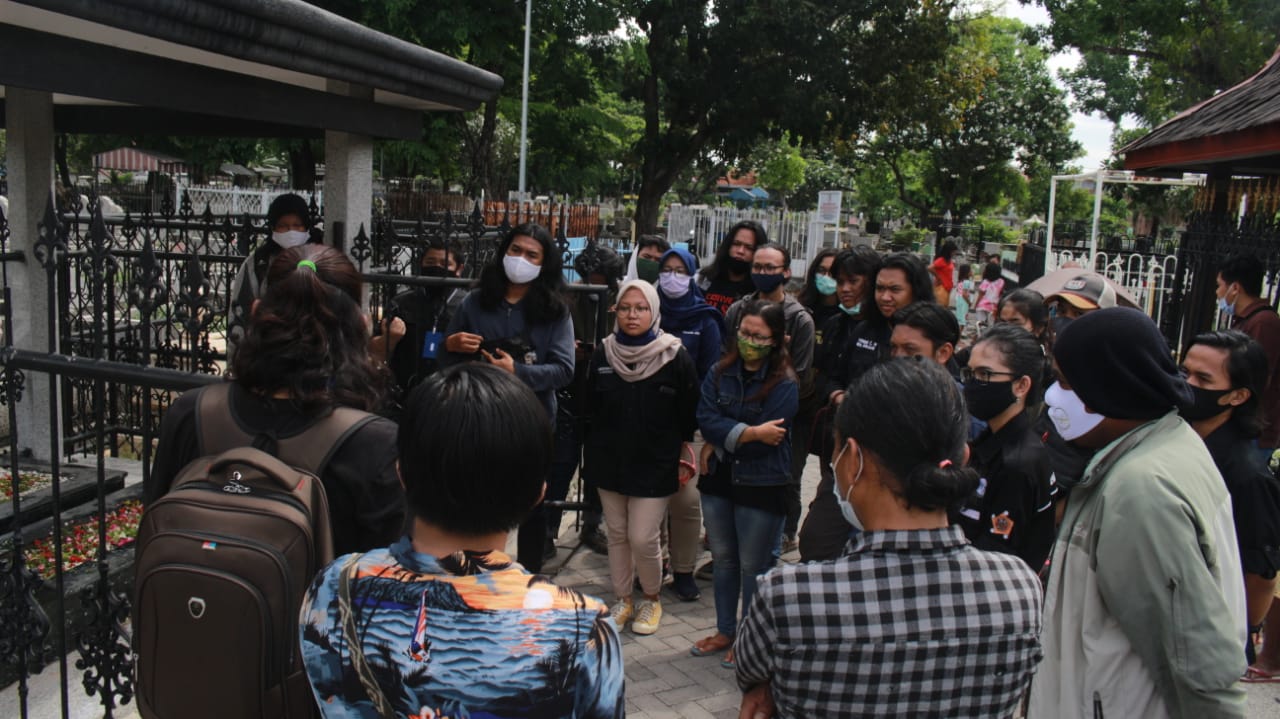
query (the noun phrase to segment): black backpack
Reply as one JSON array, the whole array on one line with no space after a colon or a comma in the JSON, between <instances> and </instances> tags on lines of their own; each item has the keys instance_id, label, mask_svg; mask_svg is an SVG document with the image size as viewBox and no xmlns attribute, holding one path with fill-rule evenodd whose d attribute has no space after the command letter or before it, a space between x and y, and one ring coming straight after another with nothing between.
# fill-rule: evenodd
<instances>
[{"instance_id":1,"label":"black backpack","mask_svg":"<svg viewBox=\"0 0 1280 719\"><path fill-rule=\"evenodd\" d=\"M197 401L196 426L202 456L185 465L166 494L145 508L137 536L133 612L133 636L139 712L147 719L260 718L264 719L314 717L318 714L299 652L298 619L302 598L313 577L334 558L327 498L319 477L337 448L375 415L348 408L338 408L297 434L277 440L273 456L259 447L265 442L242 429L231 414L228 383L202 389Z\"/></svg>"}]
</instances>

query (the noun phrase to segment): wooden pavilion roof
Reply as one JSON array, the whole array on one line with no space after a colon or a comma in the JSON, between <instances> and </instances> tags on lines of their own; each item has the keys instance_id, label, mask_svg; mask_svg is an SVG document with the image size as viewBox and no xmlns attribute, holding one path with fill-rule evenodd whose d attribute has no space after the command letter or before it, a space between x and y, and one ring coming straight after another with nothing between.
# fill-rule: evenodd
<instances>
[{"instance_id":1,"label":"wooden pavilion roof","mask_svg":"<svg viewBox=\"0 0 1280 719\"><path fill-rule=\"evenodd\" d=\"M1187 172L1201 172L1219 175L1280 175L1280 47L1269 61L1257 73L1234 86L1180 113L1137 140L1121 149L1127 169L1153 175L1175 175Z\"/></svg>"}]
</instances>

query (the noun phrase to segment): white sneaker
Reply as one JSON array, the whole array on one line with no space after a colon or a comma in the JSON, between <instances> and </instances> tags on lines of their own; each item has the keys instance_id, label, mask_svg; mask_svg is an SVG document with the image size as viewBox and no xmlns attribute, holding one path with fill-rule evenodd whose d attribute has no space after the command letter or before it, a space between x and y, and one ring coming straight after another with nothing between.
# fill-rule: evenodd
<instances>
[{"instance_id":1,"label":"white sneaker","mask_svg":"<svg viewBox=\"0 0 1280 719\"><path fill-rule=\"evenodd\" d=\"M662 607L660 601L644 599L640 601L635 618L631 626L631 631L638 635L651 635L658 630L662 616Z\"/></svg>"},{"instance_id":2,"label":"white sneaker","mask_svg":"<svg viewBox=\"0 0 1280 719\"><path fill-rule=\"evenodd\" d=\"M610 610L610 615L619 631L623 629L627 623L631 621L635 611L632 599L628 597L617 601Z\"/></svg>"}]
</instances>

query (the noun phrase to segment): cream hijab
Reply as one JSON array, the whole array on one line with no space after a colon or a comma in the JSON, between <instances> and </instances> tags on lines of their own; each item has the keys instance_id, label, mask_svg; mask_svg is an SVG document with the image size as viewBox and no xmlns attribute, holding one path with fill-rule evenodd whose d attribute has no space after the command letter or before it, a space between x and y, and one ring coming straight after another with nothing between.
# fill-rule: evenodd
<instances>
[{"instance_id":1,"label":"cream hijab","mask_svg":"<svg viewBox=\"0 0 1280 719\"><path fill-rule=\"evenodd\" d=\"M631 289L638 290L652 309L652 321L649 329L655 333L654 339L643 345L634 346L620 343L614 333L602 340L606 360L615 373L628 382L641 381L655 374L678 354L682 344L679 338L665 333L660 328L660 308L657 290L652 284L639 279L623 282L617 294L619 303Z\"/></svg>"}]
</instances>

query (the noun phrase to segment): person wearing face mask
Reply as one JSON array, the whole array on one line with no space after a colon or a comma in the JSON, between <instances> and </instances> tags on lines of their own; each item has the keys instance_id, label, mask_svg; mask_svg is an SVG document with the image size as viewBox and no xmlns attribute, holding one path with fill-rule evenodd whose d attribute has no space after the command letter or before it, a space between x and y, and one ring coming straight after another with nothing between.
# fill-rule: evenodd
<instances>
[{"instance_id":1,"label":"person wearing face mask","mask_svg":"<svg viewBox=\"0 0 1280 719\"><path fill-rule=\"evenodd\" d=\"M799 380L798 386L801 409L795 417L791 440L793 444L792 463L792 481L788 486L786 519L779 553L798 547L796 537L801 509L801 479L807 459L814 415L824 402L817 394L812 370L814 346L814 319L805 306L786 291L786 283L790 278L791 255L783 245L767 243L757 247L752 266L751 279L756 291L735 302L726 315L726 330L722 344L724 353L730 351L730 338L735 336L744 308L748 302L762 300L782 305L785 321L785 331L792 368Z\"/></svg>"},{"instance_id":2,"label":"person wearing face mask","mask_svg":"<svg viewBox=\"0 0 1280 719\"><path fill-rule=\"evenodd\" d=\"M1179 411L1205 443L1231 495L1237 545L1243 570L1247 612L1251 635L1244 648L1251 665L1245 675L1244 682L1280 682L1280 636L1265 646L1254 664L1252 634L1256 633L1268 613L1276 587L1276 573L1280 568L1280 483L1262 464L1250 444L1260 428L1259 399L1266 380L1266 357L1259 343L1237 330L1198 334L1187 350L1181 367L1193 392L1194 401ZM1280 610L1268 625L1280 634Z\"/></svg>"},{"instance_id":3,"label":"person wearing face mask","mask_svg":"<svg viewBox=\"0 0 1280 719\"><path fill-rule=\"evenodd\" d=\"M790 481L792 444L788 437L798 405L797 383L789 361L782 307L766 301L752 300L742 308L736 344L704 379L696 417L706 443L701 453L699 487L712 554L717 633L698 641L690 652L696 656L722 655L723 666L733 666L732 645L737 630L739 607L746 608L755 592L756 577L774 563L774 551L784 523L787 486Z\"/></svg>"},{"instance_id":4,"label":"person wearing face mask","mask_svg":"<svg viewBox=\"0 0 1280 719\"><path fill-rule=\"evenodd\" d=\"M1262 297L1263 279L1267 271L1261 260L1252 256L1242 255L1229 258L1219 267L1216 283L1219 310L1229 318L1231 327L1257 340L1262 347L1268 362L1268 379L1260 399L1265 424L1255 444L1256 450L1265 464L1269 464L1276 449L1280 447L1280 314Z\"/></svg>"},{"instance_id":5,"label":"person wearing face mask","mask_svg":"<svg viewBox=\"0 0 1280 719\"><path fill-rule=\"evenodd\" d=\"M1033 429L1027 406L1037 402L1045 360L1038 343L1027 330L1008 324L997 324L982 335L974 346L963 374L965 403L972 417L986 422L987 427L972 443L971 466L980 473L979 485L954 517L975 547L1016 555L1037 573L1043 566L1054 539L1054 482L1050 469L1048 452Z\"/></svg>"},{"instance_id":6,"label":"person wearing face mask","mask_svg":"<svg viewBox=\"0 0 1280 719\"><path fill-rule=\"evenodd\" d=\"M281 251L310 243L322 243L322 234L314 227L307 201L295 193L285 193L275 198L268 207L267 226L271 237L254 249L241 265L232 282L227 329L227 353L229 366L240 342L244 336L254 301L261 298L266 289L268 270L272 262Z\"/></svg>"},{"instance_id":7,"label":"person wearing face mask","mask_svg":"<svg viewBox=\"0 0 1280 719\"><path fill-rule=\"evenodd\" d=\"M976 549L948 519L948 512L977 486L977 473L965 467L967 426L961 394L944 370L934 362L894 361L872 367L851 385L835 419L838 448L830 458L836 480L832 487L847 522L863 530L842 556L831 561L785 565L764 575L734 642L737 681L744 694L740 717L1012 717L1040 659L1041 589L1035 574L1017 557Z\"/></svg>"},{"instance_id":8,"label":"person wearing face mask","mask_svg":"<svg viewBox=\"0 0 1280 719\"><path fill-rule=\"evenodd\" d=\"M661 331L657 291L651 284L639 279L622 284L617 301L617 332L603 340L602 350L591 361L586 392L588 421L584 445L584 471L599 489L607 526L610 573L616 599L611 614L620 631L630 622L632 632L642 635L655 633L661 621L662 558L660 537L669 499L695 475L690 444L696 426L695 413L700 382L691 358L678 338ZM632 584L638 575L643 599L633 602Z\"/></svg>"},{"instance_id":9,"label":"person wearing face mask","mask_svg":"<svg viewBox=\"0 0 1280 719\"><path fill-rule=\"evenodd\" d=\"M553 423L557 415L557 391L571 383L575 367L575 343L571 318L563 298L562 254L547 230L534 222L516 226L504 237L492 261L481 269L476 288L465 297L445 332L445 351L438 357L441 368L467 361L484 361L515 375L533 390ZM518 533L518 561L532 572L539 572L545 559L548 516L541 504L522 524Z\"/></svg>"},{"instance_id":10,"label":"person wearing face mask","mask_svg":"<svg viewBox=\"0 0 1280 719\"><path fill-rule=\"evenodd\" d=\"M755 289L751 277L752 271L751 267L756 249L769 241L765 228L756 221L742 221L731 226L724 236L713 260L699 272L696 281L707 302L725 314L734 302Z\"/></svg>"},{"instance_id":11,"label":"person wearing face mask","mask_svg":"<svg viewBox=\"0 0 1280 719\"><path fill-rule=\"evenodd\" d=\"M838 286L833 271L836 257L839 253L836 249L827 248L818 252L810 262L804 285L798 298L800 303L808 310L814 321L815 333L815 345L817 342L816 334L830 318L840 314L839 305Z\"/></svg>"},{"instance_id":12,"label":"person wearing face mask","mask_svg":"<svg viewBox=\"0 0 1280 719\"><path fill-rule=\"evenodd\" d=\"M657 288L661 312L660 328L665 332L678 338L693 359L699 380L705 377L719 358L724 318L720 311L706 303L693 277L697 267L696 258L686 250L675 248L662 254ZM696 481L683 483L668 504L668 545L672 575L671 590L682 601L696 601L702 595L694 579L695 564L701 551L702 519L701 502ZM701 451L703 442L699 433L690 445L696 453Z\"/></svg>"},{"instance_id":13,"label":"person wearing face mask","mask_svg":"<svg viewBox=\"0 0 1280 719\"><path fill-rule=\"evenodd\" d=\"M664 237L657 235L643 235L638 238L634 250L631 254L626 271L623 277L623 282L640 279L653 284L658 280L661 258L671 247Z\"/></svg>"},{"instance_id":14,"label":"person wearing face mask","mask_svg":"<svg viewBox=\"0 0 1280 719\"><path fill-rule=\"evenodd\" d=\"M1072 322L1055 340L1054 355L1060 380L1045 399L1063 437L1097 451L1069 499L1052 554L1046 593L1043 644L1046 659L1032 684L1027 717L1244 717L1245 695L1239 680L1246 668L1241 646L1247 636L1243 577L1235 537L1231 498L1207 448L1176 411L1194 399L1154 321L1136 309L1115 308L1093 311Z\"/></svg>"},{"instance_id":15,"label":"person wearing face mask","mask_svg":"<svg viewBox=\"0 0 1280 719\"><path fill-rule=\"evenodd\" d=\"M827 320L815 337L815 386L825 405L818 413L808 451L824 459L830 457L834 448L832 426L836 406L828 400L846 387L838 378L854 367L859 374L886 356L889 332L888 319L874 309L870 293L883 259L879 254L866 245L839 252L831 267L837 284L837 315ZM820 480L797 537L801 561L830 559L840 555L853 530L841 516L830 489L834 479L824 460L820 465Z\"/></svg>"},{"instance_id":16,"label":"person wearing face mask","mask_svg":"<svg viewBox=\"0 0 1280 719\"><path fill-rule=\"evenodd\" d=\"M380 333L372 338L370 345L371 355L376 361L385 358L395 380L397 393L401 397L437 369L439 355L444 349L444 331L466 295L466 288L437 286L433 287L412 287L394 296L388 307L389 316L383 320ZM425 248L418 266L418 276L455 279L461 276L463 265L457 247L437 244Z\"/></svg>"}]
</instances>

